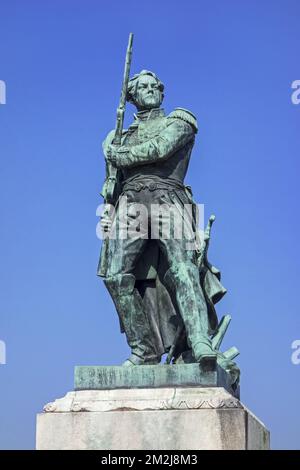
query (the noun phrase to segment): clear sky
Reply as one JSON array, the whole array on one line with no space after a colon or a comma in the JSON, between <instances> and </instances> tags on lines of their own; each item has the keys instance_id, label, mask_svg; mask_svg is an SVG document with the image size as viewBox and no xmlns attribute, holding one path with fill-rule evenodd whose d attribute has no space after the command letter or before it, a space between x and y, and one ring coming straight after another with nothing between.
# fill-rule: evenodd
<instances>
[{"instance_id":1,"label":"clear sky","mask_svg":"<svg viewBox=\"0 0 300 470\"><path fill-rule=\"evenodd\" d=\"M0 448L35 448L35 416L46 403L72 390L74 365L119 364L127 357L128 349L124 337L119 333L117 316L111 300L96 272L101 242L96 237L96 208L102 201L99 194L104 176L104 164L100 145L108 131L113 128L120 90L128 32L135 32L132 74L145 68L155 71L166 85L164 107L168 113L178 106L190 109L198 118L199 132L186 182L192 185L196 201L205 204L205 215L216 214L210 249L210 261L221 269L228 293L217 308L219 316L229 312L233 319L223 348L236 345L241 353L238 359L241 370L241 400L270 428L272 448L300 448L299 421L300 366L291 362L291 343L300 337L299 292L299 188L300 106L291 102L291 83L300 78L299 56L300 44L300 2L291 0L138 1L62 0L0 0L0 79L5 81L7 90L6 105L0 105L0 338L7 345L7 364L0 366ZM134 108L128 104L125 122L130 122Z\"/></svg>"}]
</instances>

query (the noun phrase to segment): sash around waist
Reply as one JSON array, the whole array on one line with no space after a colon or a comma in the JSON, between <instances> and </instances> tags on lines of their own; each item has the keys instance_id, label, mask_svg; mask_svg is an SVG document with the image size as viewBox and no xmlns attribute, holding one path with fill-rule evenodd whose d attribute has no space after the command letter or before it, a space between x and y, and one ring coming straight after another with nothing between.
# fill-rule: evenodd
<instances>
[{"instance_id":1,"label":"sash around waist","mask_svg":"<svg viewBox=\"0 0 300 470\"><path fill-rule=\"evenodd\" d=\"M132 178L125 181L122 186L123 191L129 190L140 191L143 189L148 189L151 191L158 189L167 189L165 190L179 189L185 191L186 187L182 182L173 178L160 178L156 176L155 177L151 177L147 176L141 176Z\"/></svg>"}]
</instances>

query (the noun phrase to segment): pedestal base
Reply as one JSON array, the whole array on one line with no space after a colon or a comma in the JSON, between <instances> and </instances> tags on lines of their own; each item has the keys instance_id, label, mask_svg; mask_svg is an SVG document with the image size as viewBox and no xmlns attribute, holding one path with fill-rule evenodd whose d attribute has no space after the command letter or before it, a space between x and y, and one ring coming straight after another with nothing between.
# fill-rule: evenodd
<instances>
[{"instance_id":1,"label":"pedestal base","mask_svg":"<svg viewBox=\"0 0 300 470\"><path fill-rule=\"evenodd\" d=\"M222 387L237 398L239 398L239 386L232 385L232 376L215 362L205 362L203 363L180 364L170 365L141 365L137 367L111 366L76 366L74 377L74 390L107 390L141 388L182 387L190 387L194 386L203 387Z\"/></svg>"},{"instance_id":2,"label":"pedestal base","mask_svg":"<svg viewBox=\"0 0 300 470\"><path fill-rule=\"evenodd\" d=\"M269 433L265 427L241 402L222 387L179 387L140 388L105 390L84 390L69 392L65 397L45 406L43 413L37 416L37 449L52 449L143 450L192 450L215 449L269 449Z\"/></svg>"}]
</instances>

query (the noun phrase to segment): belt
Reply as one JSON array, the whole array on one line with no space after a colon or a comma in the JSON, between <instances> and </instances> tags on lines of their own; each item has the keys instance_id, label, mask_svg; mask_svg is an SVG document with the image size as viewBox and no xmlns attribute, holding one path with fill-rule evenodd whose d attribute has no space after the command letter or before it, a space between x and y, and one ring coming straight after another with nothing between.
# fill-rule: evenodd
<instances>
[{"instance_id":1,"label":"belt","mask_svg":"<svg viewBox=\"0 0 300 470\"><path fill-rule=\"evenodd\" d=\"M135 181L124 182L123 187L123 191L131 190L139 192L143 189L148 189L152 191L159 189L163 189L170 190L176 189L185 190L185 186L181 183L179 181L171 180L167 179L166 181L159 180L159 181Z\"/></svg>"}]
</instances>

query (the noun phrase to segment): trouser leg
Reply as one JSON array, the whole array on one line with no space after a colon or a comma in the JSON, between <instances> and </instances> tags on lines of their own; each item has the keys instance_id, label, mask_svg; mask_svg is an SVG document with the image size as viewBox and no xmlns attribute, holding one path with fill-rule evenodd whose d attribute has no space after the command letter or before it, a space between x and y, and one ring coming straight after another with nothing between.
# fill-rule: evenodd
<instances>
[{"instance_id":1,"label":"trouser leg","mask_svg":"<svg viewBox=\"0 0 300 470\"><path fill-rule=\"evenodd\" d=\"M211 345L211 341L208 333L209 329L208 312L204 295L200 283L199 270L194 262L195 258L195 244L192 220L183 213L182 204L186 202L180 192L181 197L174 197L172 201L172 208L174 212L174 221L173 225L174 229L170 231L170 237L165 239L160 236L159 243L161 248L167 259L169 268L165 276L166 285L174 292L178 309L183 320L186 332L188 344L191 348L195 358L198 362L203 356L215 356ZM177 236L176 229L182 223L184 224L181 236ZM170 206L170 201L165 197L166 201Z\"/></svg>"},{"instance_id":2,"label":"trouser leg","mask_svg":"<svg viewBox=\"0 0 300 470\"><path fill-rule=\"evenodd\" d=\"M184 205L189 203L185 194L181 191L176 191L172 198L169 192L160 197L172 210L174 215L173 224L171 225L170 236L165 239L160 236L159 243L161 248L167 259L169 268L165 276L165 280L167 285L173 292L176 299L177 306L185 326L188 344L191 348L195 359L199 361L204 357L216 357L211 345L211 340L208 333L209 329L208 312L204 295L200 283L199 270L194 262L195 258L195 234L193 228L193 220L188 213L183 210ZM178 227L182 227L182 233L178 232ZM164 214L161 218L162 224L164 221ZM158 224L158 218L154 223ZM168 220L168 213L165 218Z\"/></svg>"},{"instance_id":3,"label":"trouser leg","mask_svg":"<svg viewBox=\"0 0 300 470\"><path fill-rule=\"evenodd\" d=\"M177 305L185 327L188 345L192 349L194 357L198 362L202 357L209 356L214 356L210 338L208 332L209 328L208 319L208 313L205 299L200 285L198 268L190 261L186 260L183 262L175 263L170 267L165 276L165 280L167 285L175 294Z\"/></svg>"}]
</instances>

